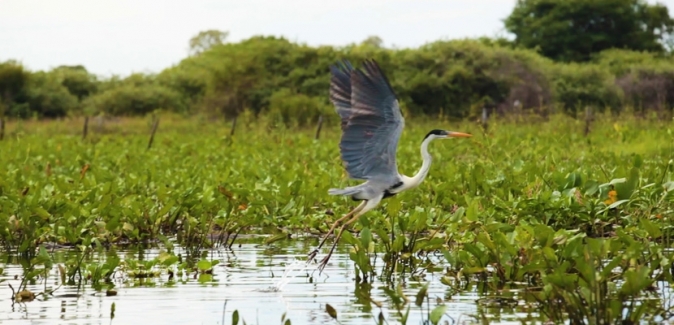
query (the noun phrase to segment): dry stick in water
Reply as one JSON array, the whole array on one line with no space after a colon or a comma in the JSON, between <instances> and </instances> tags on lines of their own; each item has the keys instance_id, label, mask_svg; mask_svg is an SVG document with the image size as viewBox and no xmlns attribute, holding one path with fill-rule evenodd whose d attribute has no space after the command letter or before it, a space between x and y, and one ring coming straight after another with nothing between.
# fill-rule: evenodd
<instances>
[{"instance_id":1,"label":"dry stick in water","mask_svg":"<svg viewBox=\"0 0 674 325\"><path fill-rule=\"evenodd\" d=\"M320 135L321 130L323 122L323 117L324 116L320 115L318 121L317 128L315 136L315 139L318 140Z\"/></svg>"},{"instance_id":2,"label":"dry stick in water","mask_svg":"<svg viewBox=\"0 0 674 325\"><path fill-rule=\"evenodd\" d=\"M159 122L159 118L155 118L155 119L152 130L151 135L149 140L147 149L149 150L151 148L156 131L158 127Z\"/></svg>"},{"instance_id":3,"label":"dry stick in water","mask_svg":"<svg viewBox=\"0 0 674 325\"><path fill-rule=\"evenodd\" d=\"M83 129L82 140L85 140L86 137L88 132L88 125L89 117L87 116L85 116Z\"/></svg>"},{"instance_id":4,"label":"dry stick in water","mask_svg":"<svg viewBox=\"0 0 674 325\"><path fill-rule=\"evenodd\" d=\"M236 126L237 119L236 115L233 119L230 132L230 137L234 135Z\"/></svg>"}]
</instances>

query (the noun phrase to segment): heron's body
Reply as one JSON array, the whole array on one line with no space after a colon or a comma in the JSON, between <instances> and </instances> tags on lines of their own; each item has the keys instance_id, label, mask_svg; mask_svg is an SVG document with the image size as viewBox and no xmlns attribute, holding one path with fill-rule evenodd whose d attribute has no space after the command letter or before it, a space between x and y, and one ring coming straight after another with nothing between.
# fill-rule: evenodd
<instances>
[{"instance_id":1,"label":"heron's body","mask_svg":"<svg viewBox=\"0 0 674 325\"><path fill-rule=\"evenodd\" d=\"M404 127L404 121L397 99L389 82L374 60L364 61L364 70L354 69L347 60L331 68L330 99L341 119L342 137L340 143L341 158L345 168L351 179L364 180L362 184L341 189L330 189L328 194L350 196L352 200L362 201L358 207L334 223L328 234L332 233L337 224L351 217L342 227L329 254L321 262L321 270L326 265L335 246L346 226L354 222L361 215L373 209L385 198L391 197L403 191L417 187L426 177L430 169L432 158L428 151L428 145L434 140L440 138L471 136L467 134L440 130L431 130L421 143L422 166L414 176L410 177L400 174L397 169L396 154L399 139ZM312 259L327 239L327 235L310 255Z\"/></svg>"}]
</instances>

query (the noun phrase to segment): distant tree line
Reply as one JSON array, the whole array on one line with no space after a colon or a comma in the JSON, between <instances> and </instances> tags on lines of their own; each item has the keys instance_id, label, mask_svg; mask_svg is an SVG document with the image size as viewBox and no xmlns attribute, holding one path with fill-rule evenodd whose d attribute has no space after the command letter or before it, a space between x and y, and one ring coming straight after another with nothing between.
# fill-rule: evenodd
<instances>
[{"instance_id":1,"label":"distant tree line","mask_svg":"<svg viewBox=\"0 0 674 325\"><path fill-rule=\"evenodd\" d=\"M203 31L190 40L190 55L179 63L156 74L134 74L124 78L115 77L102 79L90 73L83 66L61 66L49 71L29 71L15 61L0 62L0 115L17 118L41 117L48 118L79 115L142 115L160 110L182 113L232 117L243 113L252 116L263 114L273 121L288 125L303 125L332 110L328 100L329 66L339 59L347 59L357 65L366 58L376 59L388 75L406 114L414 116L443 116L451 118L476 117L484 107L501 114L562 112L575 116L587 107L618 114L627 110L640 114L655 113L670 117L674 107L674 59L671 54L671 37L674 25L665 6L659 4L651 5L639 0L520 0L504 24L516 39L484 38L433 42L414 49L388 49L381 38L373 36L360 43L341 47L322 46L315 47L294 43L282 38L257 36L237 43L226 42L228 33L215 30Z\"/></svg>"}]
</instances>

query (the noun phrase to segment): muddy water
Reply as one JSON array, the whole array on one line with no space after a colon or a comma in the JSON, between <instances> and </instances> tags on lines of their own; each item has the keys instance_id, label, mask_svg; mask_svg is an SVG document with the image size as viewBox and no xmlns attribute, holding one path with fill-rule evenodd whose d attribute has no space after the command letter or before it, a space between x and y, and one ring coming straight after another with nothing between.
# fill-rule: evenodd
<instances>
[{"instance_id":1,"label":"muddy water","mask_svg":"<svg viewBox=\"0 0 674 325\"><path fill-rule=\"evenodd\" d=\"M5 324L222 324L223 316L226 324L232 324L232 314L236 309L246 324L281 324L281 317L285 312L293 324L336 324L324 310L327 303L336 309L341 324L374 324L381 310L389 324L400 324L397 313L383 289L384 285L377 280L371 285L356 285L353 264L349 261L346 248L337 251L321 276L312 270L296 271L283 278L290 265L303 266L297 259L304 259L313 242L290 242L272 247L251 243L233 247L232 251L218 250L209 252L209 259L218 259L221 263L214 268L212 281L201 283L189 275L180 277L170 284L165 271L160 277L143 283L124 277L115 279L118 296L106 296L95 291L88 285L78 291L77 286L63 286L54 293L56 297L24 303L12 303L10 298L12 293L6 283L12 283L16 288L20 281L13 278L17 275L21 279L22 269L19 264L5 263L8 259L4 256L0 265L5 270L0 278L7 281L0 284L0 323ZM438 297L448 308L440 324L476 324L479 314L485 314L491 323L520 324L517 320L532 317L526 303L514 301L515 306L486 307L477 301L491 300L493 295L479 295L475 289L456 295L439 281L439 274L427 274L424 280L430 282L431 309L436 306ZM407 324L421 324L428 314L427 310L421 311L413 303L415 295L423 283L407 279L404 290L412 306ZM358 298L356 290L368 292L373 300L383 302L383 309ZM55 266L46 282L48 287L57 287L59 280L58 271ZM45 284L40 280L34 285L29 285L28 289L34 292L41 292ZM159 249L145 250L144 259L151 259ZM138 257L136 252L120 252L121 258ZM115 303L115 318L111 320L111 307ZM285 284L277 291L269 289L279 287L283 280ZM66 253L55 254L57 261ZM508 295L517 298L517 292ZM76 298L69 294L80 294Z\"/></svg>"}]
</instances>

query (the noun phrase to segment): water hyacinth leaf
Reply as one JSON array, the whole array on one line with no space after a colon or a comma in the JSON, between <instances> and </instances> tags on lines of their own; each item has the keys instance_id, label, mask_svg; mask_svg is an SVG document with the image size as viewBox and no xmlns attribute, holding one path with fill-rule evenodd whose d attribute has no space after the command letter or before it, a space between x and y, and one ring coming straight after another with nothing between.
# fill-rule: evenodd
<instances>
[{"instance_id":1,"label":"water hyacinth leaf","mask_svg":"<svg viewBox=\"0 0 674 325\"><path fill-rule=\"evenodd\" d=\"M197 263L197 265L198 269L202 271L210 270L212 268L212 264L210 261L203 259Z\"/></svg>"},{"instance_id":2,"label":"water hyacinth leaf","mask_svg":"<svg viewBox=\"0 0 674 325\"><path fill-rule=\"evenodd\" d=\"M372 236L370 231L369 228L363 228L360 233L360 236L361 242L364 248L369 248L370 244L372 240Z\"/></svg>"},{"instance_id":3,"label":"water hyacinth leaf","mask_svg":"<svg viewBox=\"0 0 674 325\"><path fill-rule=\"evenodd\" d=\"M197 281L202 284L212 282L213 280L213 275L211 274L202 273L198 275Z\"/></svg>"},{"instance_id":4,"label":"water hyacinth leaf","mask_svg":"<svg viewBox=\"0 0 674 325\"><path fill-rule=\"evenodd\" d=\"M336 319L337 319L337 312L330 304L326 304L325 309L326 312L331 318Z\"/></svg>"},{"instance_id":5,"label":"water hyacinth leaf","mask_svg":"<svg viewBox=\"0 0 674 325\"><path fill-rule=\"evenodd\" d=\"M613 209L614 209L625 203L629 202L629 200L625 199L623 200L621 200L614 202L607 207L608 210Z\"/></svg>"},{"instance_id":6,"label":"water hyacinth leaf","mask_svg":"<svg viewBox=\"0 0 674 325\"><path fill-rule=\"evenodd\" d=\"M390 234L386 233L386 232L384 229L380 228L376 228L375 231L379 239L382 243L386 245L390 244Z\"/></svg>"},{"instance_id":7,"label":"water hyacinth leaf","mask_svg":"<svg viewBox=\"0 0 674 325\"><path fill-rule=\"evenodd\" d=\"M428 288L430 283L428 281L427 283L423 285L416 295L415 301L415 305L419 307L421 306L423 302L427 295Z\"/></svg>"},{"instance_id":8,"label":"water hyacinth leaf","mask_svg":"<svg viewBox=\"0 0 674 325\"><path fill-rule=\"evenodd\" d=\"M265 244L268 245L278 241L280 241L288 238L288 235L284 233L280 233L269 237L265 240Z\"/></svg>"},{"instance_id":9,"label":"water hyacinth leaf","mask_svg":"<svg viewBox=\"0 0 674 325\"><path fill-rule=\"evenodd\" d=\"M445 313L447 309L447 305L439 305L432 310L430 314L429 319L430 320L432 324L437 325L442 317Z\"/></svg>"},{"instance_id":10,"label":"water hyacinth leaf","mask_svg":"<svg viewBox=\"0 0 674 325\"><path fill-rule=\"evenodd\" d=\"M342 238L339 240L343 240L344 242L354 246L359 246L361 245L360 241L355 238L349 231L345 231L344 233L343 231Z\"/></svg>"},{"instance_id":11,"label":"water hyacinth leaf","mask_svg":"<svg viewBox=\"0 0 674 325\"><path fill-rule=\"evenodd\" d=\"M662 235L662 231L659 226L647 219L642 219L639 221L641 226L648 232L649 236L653 239L657 239L661 237Z\"/></svg>"},{"instance_id":12,"label":"water hyacinth leaf","mask_svg":"<svg viewBox=\"0 0 674 325\"><path fill-rule=\"evenodd\" d=\"M630 269L625 272L625 282L620 289L620 292L626 295L633 296L637 295L644 289L652 284L654 280L650 276L650 269L646 266L639 265L636 269Z\"/></svg>"},{"instance_id":13,"label":"water hyacinth leaf","mask_svg":"<svg viewBox=\"0 0 674 325\"><path fill-rule=\"evenodd\" d=\"M237 325L239 321L239 314L238 310L234 310L233 314L232 315L232 325Z\"/></svg>"},{"instance_id":14,"label":"water hyacinth leaf","mask_svg":"<svg viewBox=\"0 0 674 325\"><path fill-rule=\"evenodd\" d=\"M599 188L600 184L596 181L592 180L585 182L583 193L583 194L587 196L592 196L599 192Z\"/></svg>"},{"instance_id":15,"label":"water hyacinth leaf","mask_svg":"<svg viewBox=\"0 0 674 325\"><path fill-rule=\"evenodd\" d=\"M477 221L478 211L478 204L477 200L472 200L467 210L465 215L467 220L473 222Z\"/></svg>"},{"instance_id":16,"label":"water hyacinth leaf","mask_svg":"<svg viewBox=\"0 0 674 325\"><path fill-rule=\"evenodd\" d=\"M443 276L440 278L440 282L445 285L448 286L452 286L453 284L451 278L447 276Z\"/></svg>"},{"instance_id":17,"label":"water hyacinth leaf","mask_svg":"<svg viewBox=\"0 0 674 325\"><path fill-rule=\"evenodd\" d=\"M615 189L617 192L619 200L629 200L635 190L638 186L640 178L640 172L638 168L631 168L629 176L626 181L615 185Z\"/></svg>"},{"instance_id":18,"label":"water hyacinth leaf","mask_svg":"<svg viewBox=\"0 0 674 325\"><path fill-rule=\"evenodd\" d=\"M50 216L49 212L43 208L41 207L34 207L33 210L34 213L40 217L44 219L48 219Z\"/></svg>"},{"instance_id":19,"label":"water hyacinth leaf","mask_svg":"<svg viewBox=\"0 0 674 325\"><path fill-rule=\"evenodd\" d=\"M179 258L176 256L172 254L165 252L160 252L158 256L157 257L158 261L164 266L169 266L174 264L178 262Z\"/></svg>"}]
</instances>

